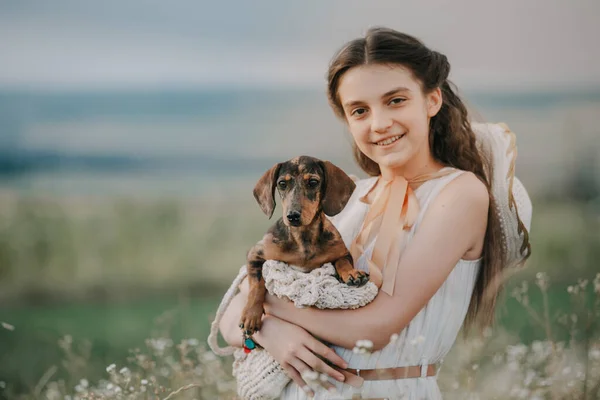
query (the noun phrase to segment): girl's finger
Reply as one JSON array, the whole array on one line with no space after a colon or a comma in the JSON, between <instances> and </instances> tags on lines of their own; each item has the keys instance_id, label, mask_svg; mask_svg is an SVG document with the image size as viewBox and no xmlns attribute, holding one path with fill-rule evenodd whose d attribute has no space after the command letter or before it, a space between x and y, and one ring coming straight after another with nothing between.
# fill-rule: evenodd
<instances>
[{"instance_id":1,"label":"girl's finger","mask_svg":"<svg viewBox=\"0 0 600 400\"><path fill-rule=\"evenodd\" d=\"M337 371L327 364L308 349L305 347L299 351L298 357L304 361L309 367L318 372L322 373L331 377L341 382L343 382L345 378L344 375Z\"/></svg>"},{"instance_id":2,"label":"girl's finger","mask_svg":"<svg viewBox=\"0 0 600 400\"><path fill-rule=\"evenodd\" d=\"M310 385L311 381L307 382L307 379L305 379L305 375L314 371L302 360L297 357L289 362L290 366L299 374L301 379L304 384L299 386L304 390L309 397L314 396L314 392ZM314 372L317 374L319 373Z\"/></svg>"},{"instance_id":3,"label":"girl's finger","mask_svg":"<svg viewBox=\"0 0 600 400\"><path fill-rule=\"evenodd\" d=\"M288 375L292 380L294 382L301 388L306 392L306 394L310 396L314 396L314 393L307 384L301 376L299 372L294 367L289 364L286 364L282 366Z\"/></svg>"},{"instance_id":4,"label":"girl's finger","mask_svg":"<svg viewBox=\"0 0 600 400\"><path fill-rule=\"evenodd\" d=\"M315 354L318 356L323 358L343 369L346 369L348 365L340 356L336 354L334 350L325 345L321 342L311 337L310 340L305 340L305 346Z\"/></svg>"},{"instance_id":5,"label":"girl's finger","mask_svg":"<svg viewBox=\"0 0 600 400\"><path fill-rule=\"evenodd\" d=\"M333 384L327 380L321 380L320 382L322 387L331 393L336 393L337 390L334 384Z\"/></svg>"}]
</instances>

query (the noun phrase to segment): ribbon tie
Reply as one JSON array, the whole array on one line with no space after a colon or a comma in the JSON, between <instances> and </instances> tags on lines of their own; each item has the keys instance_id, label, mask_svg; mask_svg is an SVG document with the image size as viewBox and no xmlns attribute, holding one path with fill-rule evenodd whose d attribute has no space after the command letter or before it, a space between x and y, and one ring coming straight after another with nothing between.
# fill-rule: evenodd
<instances>
[{"instance_id":1,"label":"ribbon tie","mask_svg":"<svg viewBox=\"0 0 600 400\"><path fill-rule=\"evenodd\" d=\"M375 187L379 186L380 190L371 204L362 226L361 230L351 244L350 252L355 262L365 251L365 247L376 237L371 259L367 259L370 279L388 295L393 295L399 261L406 243L406 236L416 221L420 210L418 200L410 185L451 174L454 170L445 168L436 172L422 175L412 179L408 180L401 176L386 177L380 176L378 180L379 184L375 184L359 201L369 204L367 197Z\"/></svg>"}]
</instances>

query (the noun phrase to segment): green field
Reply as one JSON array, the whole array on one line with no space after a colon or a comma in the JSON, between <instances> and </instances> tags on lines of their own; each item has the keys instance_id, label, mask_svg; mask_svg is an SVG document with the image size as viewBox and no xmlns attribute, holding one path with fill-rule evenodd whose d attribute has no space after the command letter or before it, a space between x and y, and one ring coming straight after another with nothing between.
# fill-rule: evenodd
<instances>
[{"instance_id":1,"label":"green field","mask_svg":"<svg viewBox=\"0 0 600 400\"><path fill-rule=\"evenodd\" d=\"M52 379L66 379L73 386L81 376L93 381L106 375L106 367L111 364L124 365L130 349L142 346L146 338L167 336L173 339L195 338L203 342L208 334L209 324L222 294L244 261L245 252L262 234L270 223L253 203L217 200L200 202L80 199L67 200L26 198L3 195L0 210L0 321L14 326L14 330L0 328L0 379L16 392L31 393L45 372L56 365ZM598 268L596 262L600 257L600 239L597 216L591 218L582 204L535 203L532 236L533 255L525 269L512 277L498 310L501 331L523 343L547 339L548 326L539 323L509 294L524 281L529 282L529 303L540 315L544 315L543 296L535 284L537 272L546 272L552 283L547 294L553 340L569 340L569 329L559 322L560 311L583 316L593 308L593 290L588 290L588 304L575 304L566 287L582 279L593 280ZM85 360L76 374L61 363L65 356L57 342L65 335L70 335L77 346L89 341L92 349L80 348ZM598 330L592 329L578 331L575 340L582 341L598 336Z\"/></svg>"}]
</instances>

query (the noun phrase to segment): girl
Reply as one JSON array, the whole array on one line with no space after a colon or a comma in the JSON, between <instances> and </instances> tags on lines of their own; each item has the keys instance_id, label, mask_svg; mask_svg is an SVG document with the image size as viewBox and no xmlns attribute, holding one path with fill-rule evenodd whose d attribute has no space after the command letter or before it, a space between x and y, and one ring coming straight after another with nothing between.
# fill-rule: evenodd
<instances>
[{"instance_id":1,"label":"girl","mask_svg":"<svg viewBox=\"0 0 600 400\"><path fill-rule=\"evenodd\" d=\"M464 104L449 84L448 77L450 66L445 56L430 49L414 37L384 28L368 30L366 36L349 42L333 57L328 74L328 97L333 110L352 134L354 155L358 164L371 178L360 180L345 209L332 219L351 251L356 267L369 272L371 278L380 288L380 294L367 306L354 310L297 309L289 302L268 296L262 330L253 336L285 369L296 384L288 385L282 399L300 399L315 395L320 399L351 399L357 385L363 398L441 399L436 380L439 365L452 346L463 323L467 326L491 324L502 270L527 258L530 253L526 226L531 216L531 204L520 182L513 180L514 162L510 148L495 152L497 159L487 160L482 156ZM221 322L221 331L228 344L240 346L242 337L238 323L247 293L243 290L231 304ZM336 380L335 385L325 384L333 393L321 389L315 394L307 385L302 375L313 369ZM366 339L373 343L373 353L355 353L351 351L357 341ZM492 183L495 166L508 166L508 176ZM522 200L519 211L526 224L519 217L515 196Z\"/></svg>"}]
</instances>

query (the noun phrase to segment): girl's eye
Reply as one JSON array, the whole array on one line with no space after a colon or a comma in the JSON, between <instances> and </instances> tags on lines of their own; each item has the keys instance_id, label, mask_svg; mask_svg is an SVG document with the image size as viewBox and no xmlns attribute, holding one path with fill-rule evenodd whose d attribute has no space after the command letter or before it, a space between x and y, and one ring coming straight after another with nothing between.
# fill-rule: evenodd
<instances>
[{"instance_id":1,"label":"girl's eye","mask_svg":"<svg viewBox=\"0 0 600 400\"><path fill-rule=\"evenodd\" d=\"M286 189L287 185L287 182L285 181L279 181L278 183L278 187L283 190Z\"/></svg>"},{"instance_id":2,"label":"girl's eye","mask_svg":"<svg viewBox=\"0 0 600 400\"><path fill-rule=\"evenodd\" d=\"M353 110L351 114L351 115L356 116L360 116L364 114L367 110L364 108L358 108L354 110Z\"/></svg>"},{"instance_id":3,"label":"girl's eye","mask_svg":"<svg viewBox=\"0 0 600 400\"><path fill-rule=\"evenodd\" d=\"M312 188L316 187L319 183L320 182L316 179L309 179L308 184L308 186Z\"/></svg>"},{"instance_id":4,"label":"girl's eye","mask_svg":"<svg viewBox=\"0 0 600 400\"><path fill-rule=\"evenodd\" d=\"M405 101L405 99L401 98L395 98L390 101L390 104L399 104Z\"/></svg>"}]
</instances>

